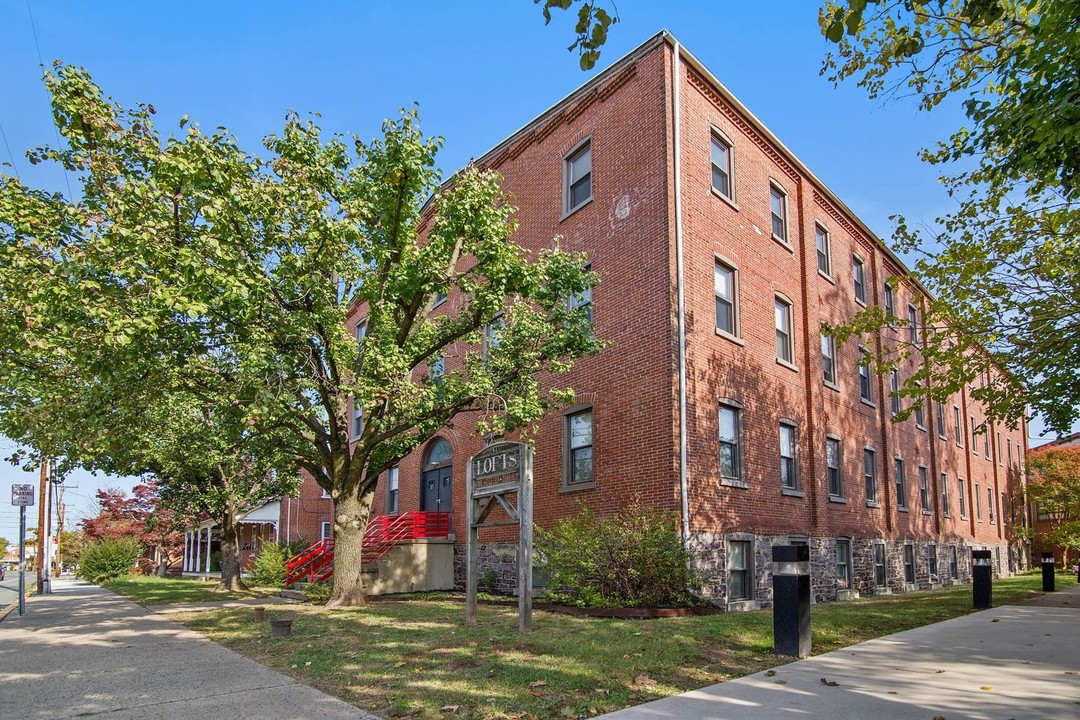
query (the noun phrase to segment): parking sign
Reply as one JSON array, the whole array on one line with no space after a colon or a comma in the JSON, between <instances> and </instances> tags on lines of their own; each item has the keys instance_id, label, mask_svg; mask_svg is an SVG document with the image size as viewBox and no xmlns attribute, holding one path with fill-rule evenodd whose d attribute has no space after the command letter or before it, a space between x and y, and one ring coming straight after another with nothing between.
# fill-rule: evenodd
<instances>
[{"instance_id":1,"label":"parking sign","mask_svg":"<svg viewBox=\"0 0 1080 720\"><path fill-rule=\"evenodd\" d=\"M34 499L34 486L31 484L12 484L12 506L32 506L35 504Z\"/></svg>"}]
</instances>

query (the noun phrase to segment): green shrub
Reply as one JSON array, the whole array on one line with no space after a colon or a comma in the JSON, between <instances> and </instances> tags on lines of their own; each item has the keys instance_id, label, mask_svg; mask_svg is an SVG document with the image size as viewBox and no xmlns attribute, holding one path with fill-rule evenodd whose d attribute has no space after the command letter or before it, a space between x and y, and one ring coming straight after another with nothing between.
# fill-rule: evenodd
<instances>
[{"instance_id":1,"label":"green shrub","mask_svg":"<svg viewBox=\"0 0 1080 720\"><path fill-rule=\"evenodd\" d=\"M98 584L112 580L127 578L135 567L142 553L142 549L137 539L130 537L106 538L91 543L81 555L78 576L92 583Z\"/></svg>"},{"instance_id":2,"label":"green shrub","mask_svg":"<svg viewBox=\"0 0 1080 720\"><path fill-rule=\"evenodd\" d=\"M309 601L319 604L325 604L329 599L332 592L333 586L332 580L309 584L304 586L303 591Z\"/></svg>"},{"instance_id":3,"label":"green shrub","mask_svg":"<svg viewBox=\"0 0 1080 720\"><path fill-rule=\"evenodd\" d=\"M691 568L692 554L684 547L676 530L678 519L674 513L660 511L635 503L611 517L598 519L590 508L581 506L578 515L558 521L550 532L537 528L536 545L538 564L548 578L547 591L551 600L588 607L682 607L699 605L703 602L690 591L699 581Z\"/></svg>"},{"instance_id":4,"label":"green shrub","mask_svg":"<svg viewBox=\"0 0 1080 720\"><path fill-rule=\"evenodd\" d=\"M252 580L257 585L263 586L284 587L286 575L286 562L292 555L289 545L267 542L262 544L259 554L256 558L252 574Z\"/></svg>"}]
</instances>

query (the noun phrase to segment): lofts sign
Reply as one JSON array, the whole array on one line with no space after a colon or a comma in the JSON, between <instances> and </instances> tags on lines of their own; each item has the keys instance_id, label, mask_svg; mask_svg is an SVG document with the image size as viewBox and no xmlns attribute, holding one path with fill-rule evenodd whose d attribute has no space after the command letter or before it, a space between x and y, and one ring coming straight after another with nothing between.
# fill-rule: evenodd
<instances>
[{"instance_id":1,"label":"lofts sign","mask_svg":"<svg viewBox=\"0 0 1080 720\"><path fill-rule=\"evenodd\" d=\"M519 631L526 632L531 624L532 566L532 450L530 446L514 442L499 442L484 448L481 452L469 459L466 478L467 498L466 518L468 527L466 572L466 619L470 625L476 623L476 600L479 565L479 528L503 525L519 525L518 559Z\"/></svg>"}]
</instances>

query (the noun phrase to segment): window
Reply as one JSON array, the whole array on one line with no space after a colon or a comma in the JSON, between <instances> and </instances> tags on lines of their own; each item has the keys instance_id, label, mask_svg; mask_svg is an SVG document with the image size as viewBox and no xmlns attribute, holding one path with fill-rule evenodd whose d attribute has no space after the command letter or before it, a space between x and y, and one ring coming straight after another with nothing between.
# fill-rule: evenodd
<instances>
[{"instance_id":1,"label":"window","mask_svg":"<svg viewBox=\"0 0 1080 720\"><path fill-rule=\"evenodd\" d=\"M936 582L938 579L938 567L937 548L935 544L929 544L927 548L927 558L928 570L931 582Z\"/></svg>"},{"instance_id":2,"label":"window","mask_svg":"<svg viewBox=\"0 0 1080 720\"><path fill-rule=\"evenodd\" d=\"M442 355L429 360L428 375L428 379L430 384L434 385L441 390L445 375L445 361Z\"/></svg>"},{"instance_id":3,"label":"window","mask_svg":"<svg viewBox=\"0 0 1080 720\"><path fill-rule=\"evenodd\" d=\"M905 510L907 506L906 497L906 492L904 474L904 461L900 458L895 458L894 464L897 507Z\"/></svg>"},{"instance_id":4,"label":"window","mask_svg":"<svg viewBox=\"0 0 1080 720\"><path fill-rule=\"evenodd\" d=\"M958 478L958 501L960 515L962 519L967 519L967 507L966 498L965 483L963 478Z\"/></svg>"},{"instance_id":5,"label":"window","mask_svg":"<svg viewBox=\"0 0 1080 720\"><path fill-rule=\"evenodd\" d=\"M890 325L895 324L895 307L894 292L892 287L889 283L885 283L883 287L883 292L885 312Z\"/></svg>"},{"instance_id":6,"label":"window","mask_svg":"<svg viewBox=\"0 0 1080 720\"><path fill-rule=\"evenodd\" d=\"M734 200L733 191L731 162L732 158L732 145L714 131L711 140L712 180L712 186L715 191L729 199Z\"/></svg>"},{"instance_id":7,"label":"window","mask_svg":"<svg viewBox=\"0 0 1080 720\"><path fill-rule=\"evenodd\" d=\"M999 466L1001 466L1003 461L1003 454L1002 449L1003 445L1002 438L1002 433L998 431L997 438L996 453Z\"/></svg>"},{"instance_id":8,"label":"window","mask_svg":"<svg viewBox=\"0 0 1080 720\"><path fill-rule=\"evenodd\" d=\"M978 482L974 484L973 500L975 507L975 515L977 520L981 522L982 517L981 514L981 507L980 486Z\"/></svg>"},{"instance_id":9,"label":"window","mask_svg":"<svg viewBox=\"0 0 1080 720\"><path fill-rule=\"evenodd\" d=\"M821 339L824 382L835 387L837 383L836 352L835 339L831 335L822 334Z\"/></svg>"},{"instance_id":10,"label":"window","mask_svg":"<svg viewBox=\"0 0 1080 720\"><path fill-rule=\"evenodd\" d=\"M394 466L387 470L387 493L386 512L392 514L398 512L398 467Z\"/></svg>"},{"instance_id":11,"label":"window","mask_svg":"<svg viewBox=\"0 0 1080 720\"><path fill-rule=\"evenodd\" d=\"M735 268L716 259L714 270L714 287L716 307L716 329L733 337L738 337L737 312L737 272Z\"/></svg>"},{"instance_id":12,"label":"window","mask_svg":"<svg viewBox=\"0 0 1080 720\"><path fill-rule=\"evenodd\" d=\"M863 261L857 256L852 255L852 264L854 288L854 295L857 302L864 305L866 304L865 270Z\"/></svg>"},{"instance_id":13,"label":"window","mask_svg":"<svg viewBox=\"0 0 1080 720\"><path fill-rule=\"evenodd\" d=\"M914 546L910 543L906 543L903 547L904 571L905 583L910 584L914 584L916 580L914 562Z\"/></svg>"},{"instance_id":14,"label":"window","mask_svg":"<svg viewBox=\"0 0 1080 720\"><path fill-rule=\"evenodd\" d=\"M945 439L946 437L945 423L943 403L939 401L935 401L935 415L937 427L937 431L940 438Z\"/></svg>"},{"instance_id":15,"label":"window","mask_svg":"<svg viewBox=\"0 0 1080 720\"><path fill-rule=\"evenodd\" d=\"M990 432L985 422L984 421L983 426L984 433L983 434L983 440L984 458L989 460L991 458L990 447Z\"/></svg>"},{"instance_id":16,"label":"window","mask_svg":"<svg viewBox=\"0 0 1080 720\"><path fill-rule=\"evenodd\" d=\"M332 523L328 521L321 522L321 539L324 540L332 539Z\"/></svg>"},{"instance_id":17,"label":"window","mask_svg":"<svg viewBox=\"0 0 1080 720\"><path fill-rule=\"evenodd\" d=\"M978 450L977 444L978 436L978 428L974 416L970 416L971 434L971 442L973 454L978 455Z\"/></svg>"},{"instance_id":18,"label":"window","mask_svg":"<svg viewBox=\"0 0 1080 720\"><path fill-rule=\"evenodd\" d=\"M951 516L950 498L948 484L948 477L946 473L941 473L941 493L943 513L945 517Z\"/></svg>"},{"instance_id":19,"label":"window","mask_svg":"<svg viewBox=\"0 0 1080 720\"><path fill-rule=\"evenodd\" d=\"M743 483L742 467L741 430L741 409L737 405L726 402L720 402L718 413L719 435L719 454L720 476L722 481L726 480L737 483Z\"/></svg>"},{"instance_id":20,"label":"window","mask_svg":"<svg viewBox=\"0 0 1080 720\"><path fill-rule=\"evenodd\" d=\"M790 302L778 295L775 299L774 308L776 332L776 350L778 360L788 364L794 365L794 348L792 330L792 306Z\"/></svg>"},{"instance_id":21,"label":"window","mask_svg":"<svg viewBox=\"0 0 1080 720\"><path fill-rule=\"evenodd\" d=\"M910 344L918 346L920 341L919 337L918 314L918 310L913 304L909 304L908 309L909 336Z\"/></svg>"},{"instance_id":22,"label":"window","mask_svg":"<svg viewBox=\"0 0 1080 720\"><path fill-rule=\"evenodd\" d=\"M831 241L829 233L819 225L815 227L817 255L817 265L820 272L826 276L831 276Z\"/></svg>"},{"instance_id":23,"label":"window","mask_svg":"<svg viewBox=\"0 0 1080 720\"><path fill-rule=\"evenodd\" d=\"M963 434L961 422L960 410L958 406L953 406L954 416L954 427L956 438L956 442L957 446L962 447L963 445Z\"/></svg>"},{"instance_id":24,"label":"window","mask_svg":"<svg viewBox=\"0 0 1080 720\"><path fill-rule=\"evenodd\" d=\"M363 406L359 399L354 398L353 429L353 439L359 438L361 436L363 429Z\"/></svg>"},{"instance_id":25,"label":"window","mask_svg":"<svg viewBox=\"0 0 1080 720\"><path fill-rule=\"evenodd\" d=\"M842 539L836 541L836 580L838 589L846 589L851 587L851 557L850 540Z\"/></svg>"},{"instance_id":26,"label":"window","mask_svg":"<svg viewBox=\"0 0 1080 720\"><path fill-rule=\"evenodd\" d=\"M891 411L894 416L901 412L900 383L899 372L897 369L893 369L890 374L890 393Z\"/></svg>"},{"instance_id":27,"label":"window","mask_svg":"<svg viewBox=\"0 0 1080 720\"><path fill-rule=\"evenodd\" d=\"M571 311L579 310L583 311L588 322L591 324L593 320L593 306L592 287L588 286L580 293L571 295L568 302L568 306ZM588 273L591 269L591 265L587 264L584 269Z\"/></svg>"},{"instance_id":28,"label":"window","mask_svg":"<svg viewBox=\"0 0 1080 720\"><path fill-rule=\"evenodd\" d=\"M878 494L877 487L876 458L874 449L864 449L864 476L866 496L866 502L869 504L877 505Z\"/></svg>"},{"instance_id":29,"label":"window","mask_svg":"<svg viewBox=\"0 0 1080 720\"><path fill-rule=\"evenodd\" d=\"M860 348L860 360L858 368L859 377L860 395L862 401L873 404L873 395L870 364L871 362L871 356L869 350L865 348Z\"/></svg>"},{"instance_id":30,"label":"window","mask_svg":"<svg viewBox=\"0 0 1080 720\"><path fill-rule=\"evenodd\" d=\"M1008 460L1007 467L1010 471L1013 465L1012 450L1012 441L1010 437L1007 441L1007 450L1008 454L1007 456Z\"/></svg>"},{"instance_id":31,"label":"window","mask_svg":"<svg viewBox=\"0 0 1080 720\"><path fill-rule=\"evenodd\" d=\"M839 438L830 436L826 438L826 455L829 493L831 497L839 498L843 497L842 475L841 468L841 442Z\"/></svg>"},{"instance_id":32,"label":"window","mask_svg":"<svg viewBox=\"0 0 1080 720\"><path fill-rule=\"evenodd\" d=\"M786 422L781 422L779 426L780 461L780 471L782 488L797 490L799 486L798 479L797 458L796 454L797 448L797 426Z\"/></svg>"},{"instance_id":33,"label":"window","mask_svg":"<svg viewBox=\"0 0 1080 720\"><path fill-rule=\"evenodd\" d=\"M949 559L950 571L951 577L955 579L958 578L958 554L956 546L950 546Z\"/></svg>"},{"instance_id":34,"label":"window","mask_svg":"<svg viewBox=\"0 0 1080 720\"><path fill-rule=\"evenodd\" d=\"M440 290L437 290L432 305L433 308L438 306L447 300L448 296Z\"/></svg>"},{"instance_id":35,"label":"window","mask_svg":"<svg viewBox=\"0 0 1080 720\"><path fill-rule=\"evenodd\" d=\"M778 186L770 185L770 201L772 232L774 238L786 244L788 243L787 232L787 224L786 195Z\"/></svg>"},{"instance_id":36,"label":"window","mask_svg":"<svg viewBox=\"0 0 1080 720\"><path fill-rule=\"evenodd\" d=\"M569 214L589 201L592 197L591 173L592 169L591 140L587 139L578 145L566 158L564 162L564 181L565 185L564 214Z\"/></svg>"},{"instance_id":37,"label":"window","mask_svg":"<svg viewBox=\"0 0 1080 720\"><path fill-rule=\"evenodd\" d=\"M499 346L501 332L504 326L504 318L502 313L499 313L491 322L485 325L484 330L482 351L485 363L488 361L489 354Z\"/></svg>"},{"instance_id":38,"label":"window","mask_svg":"<svg viewBox=\"0 0 1080 720\"><path fill-rule=\"evenodd\" d=\"M321 493L320 498L323 499L328 499L332 498L330 491L324 488L321 488Z\"/></svg>"},{"instance_id":39,"label":"window","mask_svg":"<svg viewBox=\"0 0 1080 720\"><path fill-rule=\"evenodd\" d=\"M362 342L366 335L367 323L366 318L358 322L355 329L355 337L358 343Z\"/></svg>"},{"instance_id":40,"label":"window","mask_svg":"<svg viewBox=\"0 0 1080 720\"><path fill-rule=\"evenodd\" d=\"M733 540L729 542L729 568L728 601L751 600L751 577L749 561L752 556L751 547L751 541Z\"/></svg>"},{"instance_id":41,"label":"window","mask_svg":"<svg viewBox=\"0 0 1080 720\"><path fill-rule=\"evenodd\" d=\"M918 428L926 430L925 429L924 399L920 391L919 397L913 399L913 403L915 423Z\"/></svg>"},{"instance_id":42,"label":"window","mask_svg":"<svg viewBox=\"0 0 1080 720\"><path fill-rule=\"evenodd\" d=\"M996 519L997 517L993 490L990 486L986 488L987 494L987 503L989 518L989 522L992 524L996 523Z\"/></svg>"},{"instance_id":43,"label":"window","mask_svg":"<svg viewBox=\"0 0 1080 720\"><path fill-rule=\"evenodd\" d=\"M592 408L586 408L576 412L566 415L566 442L567 454L565 460L565 464L567 468L566 483L571 485L576 484L590 483L594 482L593 467L593 417Z\"/></svg>"},{"instance_id":44,"label":"window","mask_svg":"<svg viewBox=\"0 0 1080 720\"><path fill-rule=\"evenodd\" d=\"M886 559L885 548L883 544L876 543L872 546L873 552L874 574L874 583L876 587L883 587L887 585Z\"/></svg>"},{"instance_id":45,"label":"window","mask_svg":"<svg viewBox=\"0 0 1080 720\"><path fill-rule=\"evenodd\" d=\"M921 510L925 513L930 513L930 500L928 478L928 469L921 465L918 469L919 484L920 502Z\"/></svg>"}]
</instances>

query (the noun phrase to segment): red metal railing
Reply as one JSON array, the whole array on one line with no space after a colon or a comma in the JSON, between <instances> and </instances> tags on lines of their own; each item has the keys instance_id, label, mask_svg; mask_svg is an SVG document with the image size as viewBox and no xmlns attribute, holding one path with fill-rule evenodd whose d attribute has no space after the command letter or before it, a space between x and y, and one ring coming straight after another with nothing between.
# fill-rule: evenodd
<instances>
[{"instance_id":1,"label":"red metal railing","mask_svg":"<svg viewBox=\"0 0 1080 720\"><path fill-rule=\"evenodd\" d=\"M385 555L399 543L416 539L445 538L449 536L450 524L449 514L444 512L411 511L398 515L381 515L371 519L364 535L361 560L362 564L372 563ZM327 539L318 542L289 559L286 564L286 588L302 578L310 582L319 582L333 576L334 541Z\"/></svg>"},{"instance_id":2,"label":"red metal railing","mask_svg":"<svg viewBox=\"0 0 1080 720\"><path fill-rule=\"evenodd\" d=\"M306 577L307 581L312 583L327 579L333 574L333 539L323 539L307 548L291 558L286 563L286 574L285 587L287 588L297 581Z\"/></svg>"}]
</instances>

